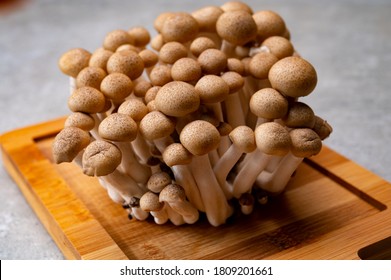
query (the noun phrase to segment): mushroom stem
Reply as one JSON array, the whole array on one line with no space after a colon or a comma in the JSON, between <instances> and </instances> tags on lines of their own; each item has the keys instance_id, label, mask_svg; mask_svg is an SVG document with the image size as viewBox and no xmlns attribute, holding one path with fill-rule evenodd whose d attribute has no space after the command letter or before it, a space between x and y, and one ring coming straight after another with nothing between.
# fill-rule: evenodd
<instances>
[{"instance_id":1,"label":"mushroom stem","mask_svg":"<svg viewBox=\"0 0 391 280\"><path fill-rule=\"evenodd\" d=\"M233 214L233 209L228 203L224 193L214 174L207 154L203 154L205 155L195 156L190 164L190 167L193 173L195 179L200 191L201 196L205 206L205 209L208 220L213 226L218 226L225 223L226 219Z\"/></svg>"},{"instance_id":2,"label":"mushroom stem","mask_svg":"<svg viewBox=\"0 0 391 280\"><path fill-rule=\"evenodd\" d=\"M259 174L265 169L270 160L271 160L272 156L264 153L257 149L257 150L248 155L248 161L244 164L242 168L238 173L234 180L233 185L233 197L239 198L241 195L250 191Z\"/></svg>"},{"instance_id":3,"label":"mushroom stem","mask_svg":"<svg viewBox=\"0 0 391 280\"><path fill-rule=\"evenodd\" d=\"M115 142L115 144L121 151L122 155L122 159L121 163L119 167L120 171L126 173L136 181L137 183L146 184L148 180L151 175L151 171L150 168L144 165L140 164L134 153L130 142Z\"/></svg>"},{"instance_id":4,"label":"mushroom stem","mask_svg":"<svg viewBox=\"0 0 391 280\"><path fill-rule=\"evenodd\" d=\"M292 175L303 160L303 158L296 157L292 153L288 153L279 163L275 169L271 172L264 171L259 174L256 180L256 186L270 193L274 194L278 194L282 192L285 188L289 181Z\"/></svg>"},{"instance_id":5,"label":"mushroom stem","mask_svg":"<svg viewBox=\"0 0 391 280\"><path fill-rule=\"evenodd\" d=\"M163 209L165 210L167 214L169 219L173 224L177 226L181 225L185 223L183 216L171 208L169 204L167 203L163 203L165 204Z\"/></svg>"},{"instance_id":6,"label":"mushroom stem","mask_svg":"<svg viewBox=\"0 0 391 280\"><path fill-rule=\"evenodd\" d=\"M111 188L117 191L124 199L126 203L130 203L134 197L140 198L146 190L140 187L133 178L123 173L118 170L116 170L109 175L103 176L99 176L98 179L101 185L107 189Z\"/></svg>"},{"instance_id":7,"label":"mushroom stem","mask_svg":"<svg viewBox=\"0 0 391 280\"><path fill-rule=\"evenodd\" d=\"M226 122L228 123L234 128L238 126L245 125L246 123L245 117L243 113L243 112L239 95L239 91L234 93L228 95L228 96L223 103L225 108L226 116Z\"/></svg>"},{"instance_id":8,"label":"mushroom stem","mask_svg":"<svg viewBox=\"0 0 391 280\"><path fill-rule=\"evenodd\" d=\"M132 207L128 209L130 215L138 220L142 221L147 219L149 215L149 213L145 211L144 211L139 207Z\"/></svg>"},{"instance_id":9,"label":"mushroom stem","mask_svg":"<svg viewBox=\"0 0 391 280\"><path fill-rule=\"evenodd\" d=\"M186 195L189 201L200 211L205 212L205 207L199 190L192 173L190 170L188 165L175 165L171 167L171 168L174 174L175 180L178 184L182 186L185 190Z\"/></svg>"},{"instance_id":10,"label":"mushroom stem","mask_svg":"<svg viewBox=\"0 0 391 280\"><path fill-rule=\"evenodd\" d=\"M245 193L241 195L239 199L239 203L241 207L241 212L246 215L248 215L252 213L254 208L255 200L252 194L248 193Z\"/></svg>"}]
</instances>

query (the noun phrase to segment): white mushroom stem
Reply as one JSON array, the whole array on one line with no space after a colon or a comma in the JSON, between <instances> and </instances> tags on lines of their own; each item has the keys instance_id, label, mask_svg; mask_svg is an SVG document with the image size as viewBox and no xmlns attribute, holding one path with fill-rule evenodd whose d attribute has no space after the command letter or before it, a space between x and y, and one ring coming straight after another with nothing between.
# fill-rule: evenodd
<instances>
[{"instance_id":1,"label":"white mushroom stem","mask_svg":"<svg viewBox=\"0 0 391 280\"><path fill-rule=\"evenodd\" d=\"M150 213L154 218L155 223L160 225L165 224L168 220L169 218L165 208L163 207L164 208L158 211L151 211Z\"/></svg>"},{"instance_id":2,"label":"white mushroom stem","mask_svg":"<svg viewBox=\"0 0 391 280\"><path fill-rule=\"evenodd\" d=\"M248 193L245 193L241 195L239 199L239 203L241 207L241 212L246 215L248 215L252 213L254 208L255 200L252 194Z\"/></svg>"},{"instance_id":3,"label":"white mushroom stem","mask_svg":"<svg viewBox=\"0 0 391 280\"><path fill-rule=\"evenodd\" d=\"M171 168L174 174L175 179L176 183L177 183L182 186L185 190L186 195L189 201L200 211L205 212L205 207L199 190L195 180L191 171L190 170L188 165L175 165L171 167Z\"/></svg>"},{"instance_id":4,"label":"white mushroom stem","mask_svg":"<svg viewBox=\"0 0 391 280\"><path fill-rule=\"evenodd\" d=\"M238 126L245 125L246 123L245 116L243 112L239 95L239 92L234 92L236 93L229 94L225 101L223 103L225 107L226 115L226 122L228 123L234 128Z\"/></svg>"},{"instance_id":5,"label":"white mushroom stem","mask_svg":"<svg viewBox=\"0 0 391 280\"><path fill-rule=\"evenodd\" d=\"M122 158L121 163L119 167L120 171L127 173L131 177L137 182L142 184L146 184L148 180L151 175L151 171L149 167L141 164L135 156L131 146L130 142L115 142L116 146L120 149L122 154Z\"/></svg>"},{"instance_id":6,"label":"white mushroom stem","mask_svg":"<svg viewBox=\"0 0 391 280\"><path fill-rule=\"evenodd\" d=\"M209 161L208 155L203 155L199 156L195 156L190 164L191 169L201 194L201 196L205 206L205 210L209 223L214 226L218 226L225 223L226 219L233 214L233 209L228 203L224 193L221 187L216 178L212 168Z\"/></svg>"},{"instance_id":7,"label":"white mushroom stem","mask_svg":"<svg viewBox=\"0 0 391 280\"><path fill-rule=\"evenodd\" d=\"M199 218L199 213L197 209L190 203L187 201L179 201L175 202L170 202L169 204L172 209L177 212L183 216L183 220L188 224L194 224Z\"/></svg>"},{"instance_id":8,"label":"white mushroom stem","mask_svg":"<svg viewBox=\"0 0 391 280\"><path fill-rule=\"evenodd\" d=\"M259 174L264 170L272 157L273 156L263 153L259 149L247 155L248 156L248 160L237 174L233 183L233 197L239 198L241 195L250 191Z\"/></svg>"},{"instance_id":9,"label":"white mushroom stem","mask_svg":"<svg viewBox=\"0 0 391 280\"><path fill-rule=\"evenodd\" d=\"M140 187L135 180L126 174L123 173L118 170L113 171L115 172L105 176L99 176L98 179L101 185L108 189L113 189L121 195L125 201L125 203L129 203L135 197L140 198L146 190Z\"/></svg>"},{"instance_id":10,"label":"white mushroom stem","mask_svg":"<svg viewBox=\"0 0 391 280\"><path fill-rule=\"evenodd\" d=\"M184 224L185 224L185 222L183 216L171 208L169 204L167 203L165 203L164 208L163 208L166 212L170 221L175 225L178 226Z\"/></svg>"},{"instance_id":11,"label":"white mushroom stem","mask_svg":"<svg viewBox=\"0 0 391 280\"><path fill-rule=\"evenodd\" d=\"M282 192L285 188L289 181L292 175L303 160L303 158L296 157L292 153L288 153L279 163L275 169L271 172L265 171L259 174L256 180L256 186L270 193L274 194L278 194Z\"/></svg>"},{"instance_id":12,"label":"white mushroom stem","mask_svg":"<svg viewBox=\"0 0 391 280\"><path fill-rule=\"evenodd\" d=\"M153 140L153 142L156 147L160 152L161 153L163 153L166 148L171 144L174 143L172 137L168 136L167 137L163 137L158 139Z\"/></svg>"},{"instance_id":13,"label":"white mushroom stem","mask_svg":"<svg viewBox=\"0 0 391 280\"><path fill-rule=\"evenodd\" d=\"M147 219L149 215L149 213L145 211L144 211L139 207L132 207L128 209L130 215L136 219L142 221Z\"/></svg>"},{"instance_id":14,"label":"white mushroom stem","mask_svg":"<svg viewBox=\"0 0 391 280\"><path fill-rule=\"evenodd\" d=\"M138 133L136 139L130 143L133 149L136 156L140 159L140 163L145 165L150 157L151 157L149 146L140 134L141 133Z\"/></svg>"}]
</instances>

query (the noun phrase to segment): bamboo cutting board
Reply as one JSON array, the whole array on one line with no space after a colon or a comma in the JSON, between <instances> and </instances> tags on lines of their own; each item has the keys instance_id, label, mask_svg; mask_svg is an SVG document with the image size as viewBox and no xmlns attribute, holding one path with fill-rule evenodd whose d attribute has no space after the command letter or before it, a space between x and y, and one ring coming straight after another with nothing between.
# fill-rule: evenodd
<instances>
[{"instance_id":1,"label":"bamboo cutting board","mask_svg":"<svg viewBox=\"0 0 391 280\"><path fill-rule=\"evenodd\" d=\"M4 165L66 258L71 259L358 259L361 251L360 258L373 258L377 256L390 257L391 231L391 184L328 148L324 147L321 153L302 164L289 184L284 194L271 200L267 205L258 206L249 217L238 213L230 219L227 224L216 228L209 225L204 216L194 225L175 226L171 224L157 225L150 220L142 221L129 220L122 206L112 203L96 179L83 175L77 166L66 163L57 165L52 162L51 145L53 138L63 128L64 118L5 133L0 138ZM385 240L372 246L368 245Z\"/></svg>"}]
</instances>

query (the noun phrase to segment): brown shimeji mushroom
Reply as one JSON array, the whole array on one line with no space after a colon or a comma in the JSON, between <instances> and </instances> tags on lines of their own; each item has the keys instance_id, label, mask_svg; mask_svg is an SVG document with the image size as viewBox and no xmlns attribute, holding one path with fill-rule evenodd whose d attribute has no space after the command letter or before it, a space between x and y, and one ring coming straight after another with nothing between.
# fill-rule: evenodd
<instances>
[{"instance_id":1,"label":"brown shimeji mushroom","mask_svg":"<svg viewBox=\"0 0 391 280\"><path fill-rule=\"evenodd\" d=\"M279 59L286 58L284 57L292 56L294 52L294 48L291 42L287 39L281 36L273 36L268 38L263 41L261 47L265 47L270 53L274 55Z\"/></svg>"},{"instance_id":2,"label":"brown shimeji mushroom","mask_svg":"<svg viewBox=\"0 0 391 280\"><path fill-rule=\"evenodd\" d=\"M290 131L291 143L291 150L280 162L276 168L272 173L268 172L264 172L259 175L257 179L257 186L270 193L276 195L283 191L290 179L292 175L304 158L313 156L319 153L322 147L322 142L318 135L312 130L308 128L297 128Z\"/></svg>"},{"instance_id":3,"label":"brown shimeji mushroom","mask_svg":"<svg viewBox=\"0 0 391 280\"><path fill-rule=\"evenodd\" d=\"M198 23L200 32L216 32L216 23L218 19L224 11L219 7L215 6L207 6L202 8L195 10L197 11L192 12L192 16L195 18Z\"/></svg>"},{"instance_id":4,"label":"brown shimeji mushroom","mask_svg":"<svg viewBox=\"0 0 391 280\"><path fill-rule=\"evenodd\" d=\"M164 208L164 203L159 201L159 195L156 194L152 192L146 192L140 199L140 207L143 211L150 212L150 213L154 218L155 223L158 224L163 224L167 222L168 221L168 217L167 213Z\"/></svg>"},{"instance_id":5,"label":"brown shimeji mushroom","mask_svg":"<svg viewBox=\"0 0 391 280\"><path fill-rule=\"evenodd\" d=\"M62 72L67 75L71 77L76 78L80 71L86 67L88 66L91 55L92 54L88 51L82 48L76 48L68 51L61 56L58 62L59 67Z\"/></svg>"},{"instance_id":6,"label":"brown shimeji mushroom","mask_svg":"<svg viewBox=\"0 0 391 280\"><path fill-rule=\"evenodd\" d=\"M196 222L199 217L199 213L197 209L190 203L186 199L185 191L180 185L176 184L169 184L160 192L159 197L159 202L164 202L170 206L173 210L182 215L184 222L188 224L192 224Z\"/></svg>"},{"instance_id":7,"label":"brown shimeji mushroom","mask_svg":"<svg viewBox=\"0 0 391 280\"><path fill-rule=\"evenodd\" d=\"M73 91L71 95L68 100L68 106L72 112L78 112L89 113L93 114L101 112L104 108L106 103L105 97L104 97L103 93L96 89L91 87L82 87Z\"/></svg>"},{"instance_id":8,"label":"brown shimeji mushroom","mask_svg":"<svg viewBox=\"0 0 391 280\"><path fill-rule=\"evenodd\" d=\"M161 33L165 42L170 42L174 41L182 43L185 43L193 39L197 36L199 29L198 23L190 14L183 12L178 12L167 16L164 21L161 28Z\"/></svg>"},{"instance_id":9,"label":"brown shimeji mushroom","mask_svg":"<svg viewBox=\"0 0 391 280\"><path fill-rule=\"evenodd\" d=\"M128 32L133 39L133 45L137 47L145 47L150 41L151 37L149 31L145 28L141 26L137 26L129 29Z\"/></svg>"},{"instance_id":10,"label":"brown shimeji mushroom","mask_svg":"<svg viewBox=\"0 0 391 280\"><path fill-rule=\"evenodd\" d=\"M144 69L144 63L142 59L136 52L128 50L124 50L122 51L116 52L112 55L110 57L107 62L107 71L109 74L117 72L127 75L130 79L134 80L138 78L143 73Z\"/></svg>"},{"instance_id":11,"label":"brown shimeji mushroom","mask_svg":"<svg viewBox=\"0 0 391 280\"><path fill-rule=\"evenodd\" d=\"M275 122L267 122L258 126L255 130L255 137L257 148L254 152L246 155L246 162L240 170L235 178L233 185L233 195L238 198L243 194L250 191L258 176L266 167L268 163L273 156L284 156L289 152L291 145L291 141L289 133L287 129L281 125Z\"/></svg>"},{"instance_id":12,"label":"brown shimeji mushroom","mask_svg":"<svg viewBox=\"0 0 391 280\"><path fill-rule=\"evenodd\" d=\"M202 200L199 190L189 166L193 156L182 144L178 143L173 143L166 148L162 154L163 160L171 169L174 175L175 181L185 189L186 195L188 199L197 209L201 211L205 211L205 207Z\"/></svg>"},{"instance_id":13,"label":"brown shimeji mushroom","mask_svg":"<svg viewBox=\"0 0 391 280\"><path fill-rule=\"evenodd\" d=\"M294 128L312 128L315 124L315 116L314 112L311 107L310 107L306 104L302 102L297 101L290 104L287 113L283 118L282 116L282 120L287 127Z\"/></svg>"},{"instance_id":14,"label":"brown shimeji mushroom","mask_svg":"<svg viewBox=\"0 0 391 280\"><path fill-rule=\"evenodd\" d=\"M134 86L132 80L126 75L122 73L111 73L104 78L101 82L100 87L101 92L105 95L105 97L110 99L117 103L121 102L132 93Z\"/></svg>"},{"instance_id":15,"label":"brown shimeji mushroom","mask_svg":"<svg viewBox=\"0 0 391 280\"><path fill-rule=\"evenodd\" d=\"M79 112L73 112L73 113L69 115L65 121L64 126L65 127L77 127L83 130L88 131L92 130L95 126L95 119L88 114Z\"/></svg>"},{"instance_id":16,"label":"brown shimeji mushroom","mask_svg":"<svg viewBox=\"0 0 391 280\"><path fill-rule=\"evenodd\" d=\"M79 88L85 86L87 86L95 88L99 90L100 89L100 85L102 81L106 76L106 72L102 69L97 67L91 66L89 66L80 71L76 78L76 87Z\"/></svg>"},{"instance_id":17,"label":"brown shimeji mushroom","mask_svg":"<svg viewBox=\"0 0 391 280\"><path fill-rule=\"evenodd\" d=\"M268 10L264 10L253 13L253 18L256 24L257 28L257 42L261 42L267 38L273 36L279 36L283 35L286 31L286 26L284 21L280 15L275 12Z\"/></svg>"},{"instance_id":18,"label":"brown shimeji mushroom","mask_svg":"<svg viewBox=\"0 0 391 280\"><path fill-rule=\"evenodd\" d=\"M234 211L227 201L224 193L214 174L207 154L218 147L220 140L220 135L216 127L206 121L197 120L190 123L183 128L180 134L180 140L183 146L194 155L190 166L198 187L205 207L205 211L209 222L214 226L222 225L226 220Z\"/></svg>"},{"instance_id":19,"label":"brown shimeji mushroom","mask_svg":"<svg viewBox=\"0 0 391 280\"><path fill-rule=\"evenodd\" d=\"M125 44L129 44L133 45L134 44L134 40L133 38L127 31L118 29L119 30L114 30L106 34L106 35L103 42L103 47L107 50L114 52L120 46Z\"/></svg>"},{"instance_id":20,"label":"brown shimeji mushroom","mask_svg":"<svg viewBox=\"0 0 391 280\"><path fill-rule=\"evenodd\" d=\"M107 50L102 47L95 50L90 57L88 65L91 66L100 68L104 70L104 71L108 70L106 68L107 62L110 57L113 53L112 51Z\"/></svg>"}]
</instances>

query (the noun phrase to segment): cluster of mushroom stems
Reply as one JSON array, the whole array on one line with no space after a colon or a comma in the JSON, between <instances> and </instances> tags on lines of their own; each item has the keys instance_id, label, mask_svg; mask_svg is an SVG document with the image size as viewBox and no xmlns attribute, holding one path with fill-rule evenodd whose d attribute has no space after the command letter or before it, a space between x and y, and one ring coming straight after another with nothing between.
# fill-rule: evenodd
<instances>
[{"instance_id":1,"label":"cluster of mushroom stems","mask_svg":"<svg viewBox=\"0 0 391 280\"><path fill-rule=\"evenodd\" d=\"M151 216L158 225L170 221L176 225L197 223L202 212L212 226L222 225L238 209L244 214L251 214L256 203L266 203L268 196L282 194L291 177L304 158L313 156L320 152L323 140L332 132L331 126L314 112L307 104L298 100L314 91L318 77L313 66L297 54L290 40L290 34L281 16L270 10L254 11L244 2L228 2L220 6L207 6L192 12L169 12L158 15L153 24L157 34L153 37L144 27L133 27L128 30L116 29L105 35L102 46L92 52L79 48L69 50L59 58L59 69L71 79L71 93L68 100L68 107L72 112L66 120L64 127L55 138L52 148L55 163L73 162L79 165L84 174L96 177L114 202L122 204L130 216L141 221Z\"/></svg>"}]
</instances>

